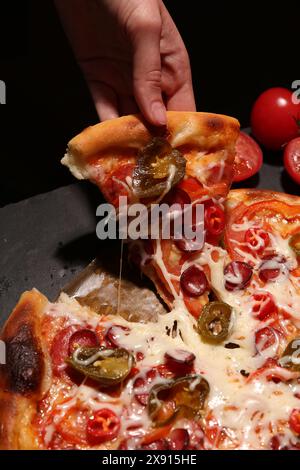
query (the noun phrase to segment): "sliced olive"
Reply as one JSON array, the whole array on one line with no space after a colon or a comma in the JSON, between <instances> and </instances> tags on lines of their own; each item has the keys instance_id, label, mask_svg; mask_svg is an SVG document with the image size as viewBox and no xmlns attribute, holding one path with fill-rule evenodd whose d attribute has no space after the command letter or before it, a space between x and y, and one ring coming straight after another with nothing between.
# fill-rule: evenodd
<instances>
[{"instance_id":1,"label":"sliced olive","mask_svg":"<svg viewBox=\"0 0 300 470\"><path fill-rule=\"evenodd\" d=\"M296 372L300 371L300 338L294 338L288 345L279 361L279 363L281 366Z\"/></svg>"},{"instance_id":2,"label":"sliced olive","mask_svg":"<svg viewBox=\"0 0 300 470\"><path fill-rule=\"evenodd\" d=\"M205 305L199 317L198 322L198 331L202 338L208 341L218 343L222 342L228 336L232 310L231 306L223 302L219 301L214 301Z\"/></svg>"},{"instance_id":3,"label":"sliced olive","mask_svg":"<svg viewBox=\"0 0 300 470\"><path fill-rule=\"evenodd\" d=\"M81 373L87 377L97 381L104 386L109 386L117 384L123 381L131 371L134 361L133 355L126 350L121 348L117 349L109 349L98 347L83 347L75 350L72 356L65 361L77 371Z\"/></svg>"},{"instance_id":4,"label":"sliced olive","mask_svg":"<svg viewBox=\"0 0 300 470\"><path fill-rule=\"evenodd\" d=\"M201 375L195 374L182 377L172 380L168 380L161 384L154 385L149 393L148 404L148 412L150 417L156 426L161 426L169 422L177 416L188 418L195 418L200 417L200 414L204 407L206 399L209 393L210 388L208 383Z\"/></svg>"},{"instance_id":5,"label":"sliced olive","mask_svg":"<svg viewBox=\"0 0 300 470\"><path fill-rule=\"evenodd\" d=\"M163 138L157 137L152 139L148 145L147 145L139 152L137 164L133 172L133 177L132 182L134 193L139 197L149 197L160 196L166 189L168 184L170 185L169 189L179 182L185 175L185 171L186 161L179 151L175 149Z\"/></svg>"},{"instance_id":6,"label":"sliced olive","mask_svg":"<svg viewBox=\"0 0 300 470\"><path fill-rule=\"evenodd\" d=\"M296 256L300 256L300 232L292 236L289 242L289 245L296 255Z\"/></svg>"}]
</instances>

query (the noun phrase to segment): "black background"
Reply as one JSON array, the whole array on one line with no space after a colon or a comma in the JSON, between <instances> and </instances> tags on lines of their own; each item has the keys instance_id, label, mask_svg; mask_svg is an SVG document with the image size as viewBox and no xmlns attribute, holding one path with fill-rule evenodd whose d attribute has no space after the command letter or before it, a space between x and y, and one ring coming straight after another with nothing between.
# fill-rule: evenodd
<instances>
[{"instance_id":1,"label":"black background","mask_svg":"<svg viewBox=\"0 0 300 470\"><path fill-rule=\"evenodd\" d=\"M97 121L97 116L83 79L73 57L51 0L1 2L0 57L0 80L5 80L7 87L7 105L0 106L1 164L0 206L17 201L73 181L67 170L60 165L59 161L64 152L67 140L84 127ZM284 86L290 88L292 81L299 78L299 1L269 2L246 2L186 0L166 0L166 4L182 35L190 55L198 110L224 113L233 115L240 119L242 126L248 126L251 104L260 92L271 86Z\"/></svg>"}]
</instances>

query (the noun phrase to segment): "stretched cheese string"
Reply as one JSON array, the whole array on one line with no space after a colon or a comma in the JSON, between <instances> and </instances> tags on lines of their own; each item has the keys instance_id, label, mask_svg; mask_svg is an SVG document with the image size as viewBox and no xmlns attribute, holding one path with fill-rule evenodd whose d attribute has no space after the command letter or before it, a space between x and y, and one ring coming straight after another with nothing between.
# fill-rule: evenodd
<instances>
[{"instance_id":1,"label":"stretched cheese string","mask_svg":"<svg viewBox=\"0 0 300 470\"><path fill-rule=\"evenodd\" d=\"M121 242L120 257L119 271L118 288L117 307L117 314L118 316L120 311L121 295L121 286L122 278L123 260L123 253L124 241L122 238Z\"/></svg>"}]
</instances>

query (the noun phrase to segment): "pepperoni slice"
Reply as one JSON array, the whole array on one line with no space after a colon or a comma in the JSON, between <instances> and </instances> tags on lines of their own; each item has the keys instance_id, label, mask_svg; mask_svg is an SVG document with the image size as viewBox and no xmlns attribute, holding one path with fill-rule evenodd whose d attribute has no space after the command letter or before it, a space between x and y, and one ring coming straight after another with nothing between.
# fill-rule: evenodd
<instances>
[{"instance_id":1,"label":"pepperoni slice","mask_svg":"<svg viewBox=\"0 0 300 470\"><path fill-rule=\"evenodd\" d=\"M285 259L283 258L277 257L274 257L270 258L266 258L266 259L261 265L259 271L259 278L264 282L274 282L282 272L282 265L285 261Z\"/></svg>"},{"instance_id":2,"label":"pepperoni slice","mask_svg":"<svg viewBox=\"0 0 300 470\"><path fill-rule=\"evenodd\" d=\"M184 292L186 294L192 297L197 297L203 295L206 290L208 290L208 282L206 277L204 273L200 268L195 265L192 265L186 269L181 275L180 280L180 284L181 288Z\"/></svg>"},{"instance_id":3,"label":"pepperoni slice","mask_svg":"<svg viewBox=\"0 0 300 470\"><path fill-rule=\"evenodd\" d=\"M183 428L179 428L172 430L170 434L168 439L169 447L172 450L182 450L186 449L189 444L189 434L187 430Z\"/></svg>"},{"instance_id":4,"label":"pepperoni slice","mask_svg":"<svg viewBox=\"0 0 300 470\"><path fill-rule=\"evenodd\" d=\"M171 351L167 352L164 356L167 368L175 374L178 375L184 375L188 374L193 366L195 359L195 355L189 351L178 349Z\"/></svg>"},{"instance_id":5,"label":"pepperoni slice","mask_svg":"<svg viewBox=\"0 0 300 470\"><path fill-rule=\"evenodd\" d=\"M295 434L300 435L300 409L293 409L289 419L289 425L292 430Z\"/></svg>"},{"instance_id":6,"label":"pepperoni slice","mask_svg":"<svg viewBox=\"0 0 300 470\"><path fill-rule=\"evenodd\" d=\"M252 273L252 267L248 264L244 262L238 261L233 261L226 266L224 270L225 284L225 288L229 291L239 290L245 288L249 283L251 279Z\"/></svg>"},{"instance_id":7,"label":"pepperoni slice","mask_svg":"<svg viewBox=\"0 0 300 470\"><path fill-rule=\"evenodd\" d=\"M87 329L83 329L78 331L77 331L70 337L68 351L69 355L72 355L77 348L82 347L97 347L99 344L96 334L91 330Z\"/></svg>"},{"instance_id":8,"label":"pepperoni slice","mask_svg":"<svg viewBox=\"0 0 300 470\"><path fill-rule=\"evenodd\" d=\"M251 297L252 311L254 316L258 319L262 321L273 314L277 314L278 310L273 297L270 293L261 291L254 293Z\"/></svg>"},{"instance_id":9,"label":"pepperoni slice","mask_svg":"<svg viewBox=\"0 0 300 470\"><path fill-rule=\"evenodd\" d=\"M126 337L130 331L131 330L127 327L120 325L112 325L108 330L106 334L107 339L110 341L111 345L115 347L119 347L120 345L119 341L125 333Z\"/></svg>"},{"instance_id":10,"label":"pepperoni slice","mask_svg":"<svg viewBox=\"0 0 300 470\"><path fill-rule=\"evenodd\" d=\"M271 327L265 327L263 328L258 330L255 334L255 344L257 352L261 354L264 351L278 344L279 336L280 333L275 329ZM275 354L276 350L275 352L274 350L274 356Z\"/></svg>"},{"instance_id":11,"label":"pepperoni slice","mask_svg":"<svg viewBox=\"0 0 300 470\"><path fill-rule=\"evenodd\" d=\"M65 328L58 333L54 338L51 348L51 352L50 352L52 360L53 370L54 374L59 376L63 374L67 366L65 361L69 354L69 341L73 334L80 328L76 325L72 325Z\"/></svg>"},{"instance_id":12,"label":"pepperoni slice","mask_svg":"<svg viewBox=\"0 0 300 470\"><path fill-rule=\"evenodd\" d=\"M179 349L176 349L176 350L165 353L165 360L168 362L189 366L193 365L195 359L195 355L192 353L188 351Z\"/></svg>"}]
</instances>

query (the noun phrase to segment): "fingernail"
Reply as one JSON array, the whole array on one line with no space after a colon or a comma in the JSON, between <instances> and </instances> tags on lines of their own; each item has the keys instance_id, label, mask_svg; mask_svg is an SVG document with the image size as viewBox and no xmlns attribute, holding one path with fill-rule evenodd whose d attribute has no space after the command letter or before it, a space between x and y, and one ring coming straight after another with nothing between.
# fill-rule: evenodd
<instances>
[{"instance_id":1,"label":"fingernail","mask_svg":"<svg viewBox=\"0 0 300 470\"><path fill-rule=\"evenodd\" d=\"M164 107L161 103L158 102L154 102L151 109L152 111L152 115L157 125L166 125L166 111Z\"/></svg>"}]
</instances>

